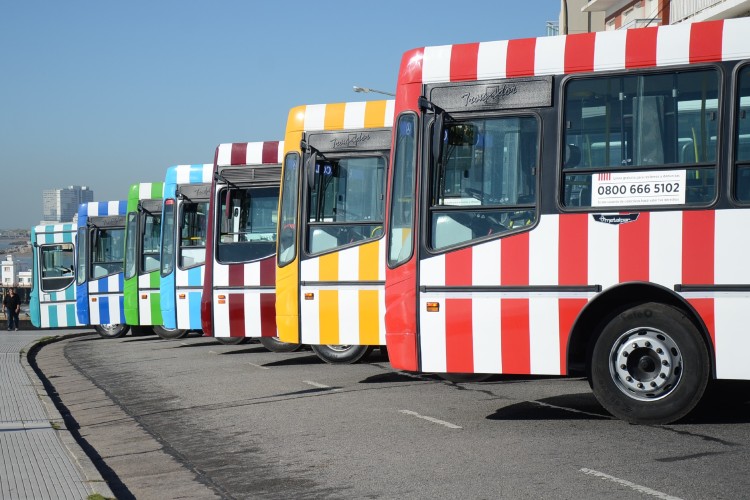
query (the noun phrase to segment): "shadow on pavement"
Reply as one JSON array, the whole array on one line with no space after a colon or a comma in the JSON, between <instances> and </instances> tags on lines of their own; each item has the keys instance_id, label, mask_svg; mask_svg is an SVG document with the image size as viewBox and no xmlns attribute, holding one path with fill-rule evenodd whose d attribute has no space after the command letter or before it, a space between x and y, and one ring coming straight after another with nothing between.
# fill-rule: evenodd
<instances>
[{"instance_id":1,"label":"shadow on pavement","mask_svg":"<svg viewBox=\"0 0 750 500\"><path fill-rule=\"evenodd\" d=\"M255 347L237 349L220 353L222 355L246 354L259 353L266 353L270 352L265 347L259 346L253 346Z\"/></svg>"},{"instance_id":2,"label":"shadow on pavement","mask_svg":"<svg viewBox=\"0 0 750 500\"><path fill-rule=\"evenodd\" d=\"M415 382L415 377L406 375L401 373L393 372L389 373L385 373L371 376L359 381L358 383L363 384L385 383L408 382Z\"/></svg>"},{"instance_id":3,"label":"shadow on pavement","mask_svg":"<svg viewBox=\"0 0 750 500\"><path fill-rule=\"evenodd\" d=\"M142 336L138 336L136 337L128 338L124 340L121 341L122 343L139 342L162 340L160 337L156 336L147 336L149 337Z\"/></svg>"},{"instance_id":4,"label":"shadow on pavement","mask_svg":"<svg viewBox=\"0 0 750 500\"><path fill-rule=\"evenodd\" d=\"M277 361L268 363L264 363L263 366L267 367L284 366L302 365L319 364L324 364L324 361L323 361L315 355L305 355L303 356L296 356L287 358Z\"/></svg>"},{"instance_id":5,"label":"shadow on pavement","mask_svg":"<svg viewBox=\"0 0 750 500\"><path fill-rule=\"evenodd\" d=\"M489 420L498 420L502 421L515 420L603 420L612 419L597 401L593 394L570 394L541 399L537 402L527 401L509 405L499 409L493 414L485 417Z\"/></svg>"}]
</instances>

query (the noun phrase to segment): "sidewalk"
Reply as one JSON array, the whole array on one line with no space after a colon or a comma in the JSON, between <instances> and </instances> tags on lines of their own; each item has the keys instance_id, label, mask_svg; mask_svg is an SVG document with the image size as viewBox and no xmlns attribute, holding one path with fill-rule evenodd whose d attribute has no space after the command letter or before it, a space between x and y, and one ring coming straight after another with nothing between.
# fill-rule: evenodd
<instances>
[{"instance_id":1,"label":"sidewalk","mask_svg":"<svg viewBox=\"0 0 750 500\"><path fill-rule=\"evenodd\" d=\"M27 331L9 332L4 329L0 331L0 499L87 499L93 492L112 499L111 491L67 430L61 417L49 400L42 385L26 361L26 353L32 343L43 337L54 335L54 331ZM43 406L42 399L50 403Z\"/></svg>"}]
</instances>

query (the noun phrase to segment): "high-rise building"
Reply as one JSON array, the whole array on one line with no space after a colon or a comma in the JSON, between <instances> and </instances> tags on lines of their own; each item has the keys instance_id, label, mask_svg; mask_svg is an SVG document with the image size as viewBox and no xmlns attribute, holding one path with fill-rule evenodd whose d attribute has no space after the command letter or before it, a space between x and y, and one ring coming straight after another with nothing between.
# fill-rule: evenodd
<instances>
[{"instance_id":1,"label":"high-rise building","mask_svg":"<svg viewBox=\"0 0 750 500\"><path fill-rule=\"evenodd\" d=\"M69 186L66 188L44 190L42 195L43 199L43 222L53 222L58 223L71 222L77 213L79 205L86 202L94 201L94 195L93 190L86 186Z\"/></svg>"}]
</instances>

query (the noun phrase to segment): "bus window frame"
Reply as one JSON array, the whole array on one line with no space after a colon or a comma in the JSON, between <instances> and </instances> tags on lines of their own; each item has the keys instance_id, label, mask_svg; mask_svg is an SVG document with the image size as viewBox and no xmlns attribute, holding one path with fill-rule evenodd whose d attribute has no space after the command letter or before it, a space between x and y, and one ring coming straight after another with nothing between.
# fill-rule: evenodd
<instances>
[{"instance_id":1,"label":"bus window frame","mask_svg":"<svg viewBox=\"0 0 750 500\"><path fill-rule=\"evenodd\" d=\"M137 264L137 275L147 275L154 272L161 273L161 262L158 267L149 271L144 270L144 265L146 254L144 249L146 225L148 216L152 217L159 220L159 248L157 252L149 252L149 255L157 255L160 260L161 256L161 219L162 213L160 209L158 212L151 212L144 210L146 209L139 208L137 215L138 223L137 246L136 250Z\"/></svg>"},{"instance_id":2,"label":"bus window frame","mask_svg":"<svg viewBox=\"0 0 750 500\"><path fill-rule=\"evenodd\" d=\"M206 264L205 251L207 244L207 239L210 199L195 199L187 202L183 200L179 205L179 210L175 210L175 245L174 266L180 270L187 270L202 266ZM203 262L189 266L183 266L181 253L183 248L180 223L182 223L184 214L184 208L187 203L198 205L202 203L206 203L206 212L204 217L205 223L204 232L206 236L203 246L184 247L186 248L203 249L204 257Z\"/></svg>"},{"instance_id":3,"label":"bus window frame","mask_svg":"<svg viewBox=\"0 0 750 500\"><path fill-rule=\"evenodd\" d=\"M308 248L308 230L310 226L308 205L311 193L307 169L303 169L301 185L303 189L300 198L301 205L298 209L300 229L298 239L301 243L298 254L301 260L315 258L382 239L385 235L385 223L387 219L387 210L386 197L388 185L390 150L371 150L367 151L343 151L339 152L317 151L325 156L325 160L338 160L356 158L382 158L384 162L382 201L383 221L369 221L313 222L313 226L362 226L381 225L380 235L349 243L319 252L309 253ZM302 159L307 160L307 152Z\"/></svg>"},{"instance_id":4,"label":"bus window frame","mask_svg":"<svg viewBox=\"0 0 750 500\"><path fill-rule=\"evenodd\" d=\"M140 223L139 211L131 211L126 214L125 254L124 259L124 279L127 280L133 279L139 275L138 263L139 259L139 240L138 235ZM128 253L132 247L132 264L128 258ZM132 268L132 274L127 270ZM132 239L132 246L129 244Z\"/></svg>"},{"instance_id":5,"label":"bus window frame","mask_svg":"<svg viewBox=\"0 0 750 500\"><path fill-rule=\"evenodd\" d=\"M96 231L107 230L123 230L123 246L125 245L126 231L126 227L107 227L105 228L89 227L87 233L86 240L87 240L86 244L87 248L85 256L87 260L86 275L87 277L86 281L94 281L106 278L120 273L124 273L125 262L124 264L125 255L123 253L123 262L122 260L123 269L119 271L109 273L105 275L94 277L93 267L96 263L93 254L95 249L93 244L95 240L93 236Z\"/></svg>"},{"instance_id":6,"label":"bus window frame","mask_svg":"<svg viewBox=\"0 0 750 500\"><path fill-rule=\"evenodd\" d=\"M394 204L394 188L396 177L395 161L390 171L389 180L386 185L386 223L387 231L384 231L386 235L386 264L389 269L394 269L412 260L415 246L414 237L418 232L414 229L417 225L417 212L418 204L417 195L420 191L420 163L421 159L420 148L422 141L421 127L423 120L424 113L420 113L413 110L406 110L398 115L394 121L394 125L391 157L395 160L398 155L398 133L401 119L410 115L414 117L414 149L411 164L413 180L412 189L412 207L411 224L409 228L411 232L411 243L407 257L402 260L391 260L390 255L391 244L392 216ZM390 200L387 195L390 192Z\"/></svg>"},{"instance_id":7,"label":"bus window frame","mask_svg":"<svg viewBox=\"0 0 750 500\"><path fill-rule=\"evenodd\" d=\"M558 213L588 213L639 212L701 210L714 209L722 197L721 163L726 163L723 157L725 148L721 147L724 131L724 116L726 81L726 69L723 64L715 63L695 63L697 64L625 69L610 71L579 73L562 75L555 89L554 102L558 103L556 111L558 116L555 131L557 146L557 156L555 166L555 203ZM565 178L566 173L592 174L614 172L613 167L592 167L564 170L563 164L565 160L565 90L570 81L601 78L685 73L713 69L717 75L717 105L716 156L715 161L690 164L664 164L649 166L640 165L618 168L616 172L639 172L651 170L667 170L713 169L715 176L715 187L713 199L703 204L640 205L606 206L579 206L564 204Z\"/></svg>"},{"instance_id":8,"label":"bus window frame","mask_svg":"<svg viewBox=\"0 0 750 500\"><path fill-rule=\"evenodd\" d=\"M261 257L247 260L235 261L225 261L220 259L219 246L221 242L222 207L222 201L229 190L279 189L279 202L281 195L281 186L263 186L242 183L234 185L230 184L216 184L215 204L216 208L214 215L214 237L212 242L215 264L226 266L235 265L243 265L261 261L275 255L278 248L278 222L280 219L277 207L277 216L276 232L274 244L274 250L270 253Z\"/></svg>"},{"instance_id":9,"label":"bus window frame","mask_svg":"<svg viewBox=\"0 0 750 500\"><path fill-rule=\"evenodd\" d=\"M45 293L50 293L59 292L65 290L71 286L75 286L76 282L75 270L77 265L76 256L77 251L74 244L71 242L56 242L54 243L47 243L39 245L39 264L38 271L40 292ZM70 280L65 286L54 289L48 289L44 287L44 280L67 278L63 276L52 278L44 278L44 256L45 248L50 247L60 247L62 246L70 246L73 254L73 274L70 278Z\"/></svg>"},{"instance_id":10,"label":"bus window frame","mask_svg":"<svg viewBox=\"0 0 750 500\"><path fill-rule=\"evenodd\" d=\"M424 181L418 187L421 200L419 207L421 213L420 222L420 260L433 256L444 254L490 241L504 238L531 231L538 226L542 215L541 207L543 167L542 163L544 122L542 114L536 108L503 110L489 109L480 111L454 112L449 113L451 118L455 122L461 122L476 119L532 117L536 120L537 127L535 197L532 209L537 213L533 223L503 232L492 234L436 249L431 247L431 215L433 211L430 205L431 191L433 184L432 173L433 169L432 146L431 142L435 116L422 113L423 119L423 125L420 131L425 140L421 141L421 155L419 168L421 177ZM458 208L439 211L461 211L464 207ZM497 210L504 210L501 206Z\"/></svg>"},{"instance_id":11,"label":"bus window frame","mask_svg":"<svg viewBox=\"0 0 750 500\"><path fill-rule=\"evenodd\" d=\"M88 280L88 261L87 257L88 249L88 228L84 226L77 229L76 236L76 257L75 261L76 271L76 285L81 286L86 284ZM83 258L83 267L80 262L81 258Z\"/></svg>"},{"instance_id":12,"label":"bus window frame","mask_svg":"<svg viewBox=\"0 0 750 500\"><path fill-rule=\"evenodd\" d=\"M277 214L278 222L276 252L276 264L280 269L296 261L301 254L299 246L299 230L300 206L301 198L300 193L301 171L304 171L303 156L301 152L297 151L290 151L284 155L279 190L279 208ZM293 250L291 259L283 262L281 260L283 252L279 250L284 230L283 207L284 197L289 186L283 181L286 174L287 160L295 155L297 160L296 171L296 181L294 193L295 199L293 220L296 221L296 227L292 228L294 239L291 247Z\"/></svg>"},{"instance_id":13,"label":"bus window frame","mask_svg":"<svg viewBox=\"0 0 750 500\"><path fill-rule=\"evenodd\" d=\"M177 246L177 232L179 228L177 227L178 217L175 213L179 212L174 209L177 204L177 200L173 197L169 198L164 198L162 212L161 229L162 235L160 245L160 268L159 266L160 277L168 277L174 273L176 267L178 247ZM167 207L171 207L173 227L170 236L172 239L172 252L171 259L165 259L165 250L167 247L164 243L164 236L167 232L166 227L164 223L165 217L164 217ZM170 269L165 269L165 263L171 264Z\"/></svg>"},{"instance_id":14,"label":"bus window frame","mask_svg":"<svg viewBox=\"0 0 750 500\"><path fill-rule=\"evenodd\" d=\"M729 195L728 197L732 204L741 207L746 207L750 206L750 197L746 200L740 200L736 194L738 176L740 168L745 168L750 169L750 158L746 160L738 160L739 136L739 127L740 115L739 110L741 94L740 93L740 73L747 69L747 75L748 83L750 83L750 61L740 61L733 66L731 78L732 87L729 125L730 129L729 140L729 149L728 189ZM750 115L746 119L750 120Z\"/></svg>"}]
</instances>

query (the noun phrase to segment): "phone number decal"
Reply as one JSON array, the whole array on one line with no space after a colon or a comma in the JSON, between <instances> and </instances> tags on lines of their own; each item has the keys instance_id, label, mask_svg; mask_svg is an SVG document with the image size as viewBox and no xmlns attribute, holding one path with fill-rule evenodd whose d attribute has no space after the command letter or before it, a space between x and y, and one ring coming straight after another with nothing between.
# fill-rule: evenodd
<instances>
[{"instance_id":1,"label":"phone number decal","mask_svg":"<svg viewBox=\"0 0 750 500\"><path fill-rule=\"evenodd\" d=\"M669 171L629 172L621 173L613 172L592 174L592 206L628 206L651 205L669 205L684 204L685 200L686 176L686 170L673 170Z\"/></svg>"}]
</instances>

